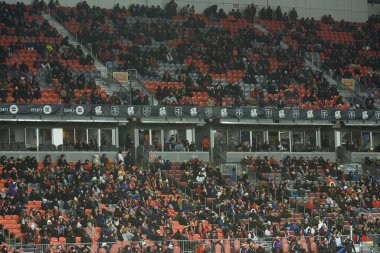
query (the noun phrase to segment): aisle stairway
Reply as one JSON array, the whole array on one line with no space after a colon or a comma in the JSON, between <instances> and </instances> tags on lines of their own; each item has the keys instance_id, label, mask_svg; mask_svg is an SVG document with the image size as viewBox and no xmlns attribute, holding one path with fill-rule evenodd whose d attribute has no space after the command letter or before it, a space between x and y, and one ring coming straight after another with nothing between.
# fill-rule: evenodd
<instances>
[{"instance_id":1,"label":"aisle stairway","mask_svg":"<svg viewBox=\"0 0 380 253\"><path fill-rule=\"evenodd\" d=\"M66 30L64 26L60 23L52 16L49 14L43 13L42 16L48 21L50 25L56 29L63 37L68 37L69 39L69 43L76 47L80 45L85 55L90 54L92 53L85 47L78 42L76 40L74 36ZM104 89L108 95L112 95L113 91L112 87L110 84L109 86L104 84L105 83L100 80L106 80L109 78L106 66L104 64L94 57L94 64L97 70L100 74L99 78L95 79L96 83L100 85L102 89Z\"/></svg>"},{"instance_id":2,"label":"aisle stairway","mask_svg":"<svg viewBox=\"0 0 380 253\"><path fill-rule=\"evenodd\" d=\"M317 61L312 61L308 59L305 56L304 61L305 66L310 68L314 71L322 72L325 79L331 85L335 85L333 86L339 87L339 93L343 98L347 99L347 101L355 103L360 103L364 102L359 95L360 94L357 94L352 90L343 86L341 83L331 77L331 75L325 71L324 71L317 65ZM265 34L268 34L269 32L266 28L261 25L256 23L254 27ZM281 41L281 46L284 47L288 47L288 46L285 42Z\"/></svg>"}]
</instances>

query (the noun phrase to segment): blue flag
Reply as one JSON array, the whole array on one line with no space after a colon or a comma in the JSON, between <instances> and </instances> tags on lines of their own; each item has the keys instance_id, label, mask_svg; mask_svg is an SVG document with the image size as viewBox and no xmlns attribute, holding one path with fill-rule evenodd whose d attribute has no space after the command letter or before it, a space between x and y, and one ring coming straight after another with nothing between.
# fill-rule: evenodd
<instances>
[{"instance_id":1,"label":"blue flag","mask_svg":"<svg viewBox=\"0 0 380 253\"><path fill-rule=\"evenodd\" d=\"M344 247L342 248L341 249L336 252L338 253L345 253L345 248Z\"/></svg>"}]
</instances>

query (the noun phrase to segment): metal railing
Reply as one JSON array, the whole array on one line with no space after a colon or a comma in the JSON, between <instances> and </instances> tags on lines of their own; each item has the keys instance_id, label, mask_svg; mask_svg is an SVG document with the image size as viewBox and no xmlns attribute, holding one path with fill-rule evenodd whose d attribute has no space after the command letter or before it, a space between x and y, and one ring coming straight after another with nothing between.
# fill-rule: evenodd
<instances>
[{"instance_id":1,"label":"metal railing","mask_svg":"<svg viewBox=\"0 0 380 253\"><path fill-rule=\"evenodd\" d=\"M217 253L222 252L239 252L242 246L243 242L247 242L248 238L230 238L226 239L207 239L185 240L170 240L154 241L150 240L132 241L103 242L83 243L67 243L64 241L53 241L49 244L10 244L9 249L19 249L29 253L48 253L60 250L69 252L73 247L83 253L86 249L90 252L95 253L104 253L108 252L119 253L123 252L125 248L135 249L133 252L147 252L147 248L156 249L161 248L161 252L170 252L164 250L172 249L172 252L192 253L197 252L203 252L202 249L209 252L213 252ZM272 243L275 238L271 237L267 237L263 239L250 238L256 246L261 245L268 253L272 248ZM356 246L363 253L378 252L378 246L374 243L361 243ZM310 252L312 243L310 242L309 237L302 237L298 239L302 242L302 247ZM281 237L282 242L288 245L283 245L284 248L289 247L289 238Z\"/></svg>"}]
</instances>

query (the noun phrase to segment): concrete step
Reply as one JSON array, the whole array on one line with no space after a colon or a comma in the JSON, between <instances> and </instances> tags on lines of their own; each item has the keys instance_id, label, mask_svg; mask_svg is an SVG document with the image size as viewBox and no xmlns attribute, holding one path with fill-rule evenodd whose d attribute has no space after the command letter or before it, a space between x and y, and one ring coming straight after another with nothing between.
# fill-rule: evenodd
<instances>
[{"instance_id":1,"label":"concrete step","mask_svg":"<svg viewBox=\"0 0 380 253\"><path fill-rule=\"evenodd\" d=\"M48 21L50 25L56 29L62 36L70 38L69 39L69 43L73 45L75 47L79 45L81 45L82 49L85 54L90 54L91 52L85 47L77 41L76 40L75 36L73 35L65 29L63 25L55 19L55 18L48 14L42 14L44 18ZM96 59L94 59L94 64L97 70L101 73L101 77L105 79L109 78L108 77L107 69L105 65L103 63Z\"/></svg>"}]
</instances>

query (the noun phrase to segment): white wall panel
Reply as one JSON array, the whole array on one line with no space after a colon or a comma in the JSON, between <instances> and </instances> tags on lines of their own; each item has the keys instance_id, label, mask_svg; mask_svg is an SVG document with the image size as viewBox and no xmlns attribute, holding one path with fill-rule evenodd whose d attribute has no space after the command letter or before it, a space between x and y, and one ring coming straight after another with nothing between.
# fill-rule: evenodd
<instances>
[{"instance_id":1,"label":"white wall panel","mask_svg":"<svg viewBox=\"0 0 380 253\"><path fill-rule=\"evenodd\" d=\"M324 8L326 9L337 10L338 8L338 0L325 0L325 4Z\"/></svg>"},{"instance_id":2,"label":"white wall panel","mask_svg":"<svg viewBox=\"0 0 380 253\"><path fill-rule=\"evenodd\" d=\"M261 6L267 5L267 0L258 0L253 2L255 3L253 4Z\"/></svg>"},{"instance_id":3,"label":"white wall panel","mask_svg":"<svg viewBox=\"0 0 380 253\"><path fill-rule=\"evenodd\" d=\"M325 13L323 9L310 9L310 16L308 17L313 17L315 19L320 19L324 14ZM299 16L300 18L300 15Z\"/></svg>"},{"instance_id":4,"label":"white wall panel","mask_svg":"<svg viewBox=\"0 0 380 253\"><path fill-rule=\"evenodd\" d=\"M338 9L340 10L344 10L351 11L352 9L352 1L346 0L338 0Z\"/></svg>"},{"instance_id":5,"label":"white wall panel","mask_svg":"<svg viewBox=\"0 0 380 253\"><path fill-rule=\"evenodd\" d=\"M325 1L326 0L320 0L318 1L311 1L310 8L315 9L324 9Z\"/></svg>"},{"instance_id":6,"label":"white wall panel","mask_svg":"<svg viewBox=\"0 0 380 253\"><path fill-rule=\"evenodd\" d=\"M300 17L311 17L311 9L309 8L298 8L297 13L299 18Z\"/></svg>"},{"instance_id":7,"label":"white wall panel","mask_svg":"<svg viewBox=\"0 0 380 253\"><path fill-rule=\"evenodd\" d=\"M282 7L283 11L287 11L295 6L299 17L312 17L319 19L325 14L331 14L334 19L338 20L342 17L350 17L347 21L365 22L370 14L376 13L376 9L380 7L373 7L367 4L367 0L254 0L209 0L187 1L183 0L178 2L178 6L182 7L189 3L190 5L194 5L197 12L203 12L205 8L209 7L210 5L217 4L219 8L223 6L226 12L231 11L233 4L239 4L239 9L244 10L247 5L253 3L260 8L267 5L268 2L274 10L278 6ZM164 7L170 0L91 0L87 0L90 6L95 5L110 9L115 3L128 7L132 2L140 4L157 5ZM75 6L80 0L60 0L60 4L67 6ZM18 1L30 4L32 0L6 0L7 3L15 3Z\"/></svg>"},{"instance_id":8,"label":"white wall panel","mask_svg":"<svg viewBox=\"0 0 380 253\"><path fill-rule=\"evenodd\" d=\"M368 7L367 0L352 0L352 6L351 10L355 13L356 12L368 11Z\"/></svg>"},{"instance_id":9,"label":"white wall panel","mask_svg":"<svg viewBox=\"0 0 380 253\"><path fill-rule=\"evenodd\" d=\"M307 2L306 0L296 0L296 5L298 8L302 8L307 7L306 1ZM308 1L309 6L310 5L310 1Z\"/></svg>"}]
</instances>

